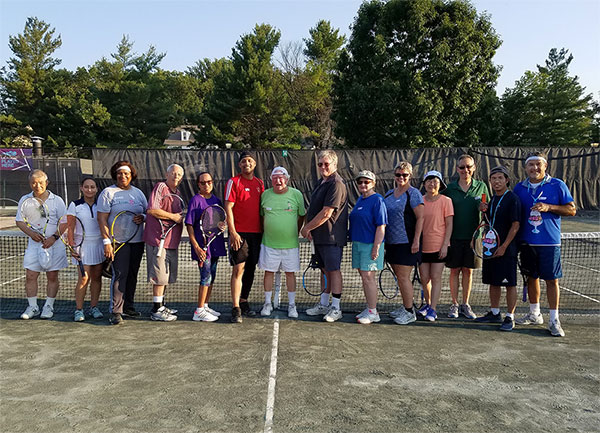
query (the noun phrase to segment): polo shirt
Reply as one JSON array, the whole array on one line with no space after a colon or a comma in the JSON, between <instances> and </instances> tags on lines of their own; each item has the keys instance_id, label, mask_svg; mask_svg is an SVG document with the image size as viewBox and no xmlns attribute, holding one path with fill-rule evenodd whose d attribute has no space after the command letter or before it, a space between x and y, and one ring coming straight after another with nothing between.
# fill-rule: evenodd
<instances>
[{"instance_id":1,"label":"polo shirt","mask_svg":"<svg viewBox=\"0 0 600 433\"><path fill-rule=\"evenodd\" d=\"M445 190L441 192L445 196L449 197L452 201L454 211L453 228L451 240L470 240L473 234L480 222L479 204L484 193L489 197L489 190L485 182L473 178L471 184L466 192L462 190L457 181L450 183Z\"/></svg>"}]
</instances>

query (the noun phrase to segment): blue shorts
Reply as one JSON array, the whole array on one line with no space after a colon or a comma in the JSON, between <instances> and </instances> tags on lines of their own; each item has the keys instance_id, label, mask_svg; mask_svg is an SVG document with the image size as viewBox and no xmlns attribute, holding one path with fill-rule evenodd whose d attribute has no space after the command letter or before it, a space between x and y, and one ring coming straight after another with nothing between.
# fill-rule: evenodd
<instances>
[{"instance_id":1,"label":"blue shorts","mask_svg":"<svg viewBox=\"0 0 600 433\"><path fill-rule=\"evenodd\" d=\"M213 282L215 278L219 257L215 257L204 261L202 266L199 265L200 275L200 285L205 286L210 286Z\"/></svg>"},{"instance_id":2,"label":"blue shorts","mask_svg":"<svg viewBox=\"0 0 600 433\"><path fill-rule=\"evenodd\" d=\"M555 280L562 277L561 254L560 246L533 246L526 244L521 244L519 247L520 259L522 271L526 276L533 278L540 278L544 280Z\"/></svg>"},{"instance_id":3,"label":"blue shorts","mask_svg":"<svg viewBox=\"0 0 600 433\"><path fill-rule=\"evenodd\" d=\"M374 260L371 259L371 252L373 247L373 243L365 243L354 241L352 243L352 268L361 270L362 271L375 271L382 270L384 262L384 243L380 245L378 258Z\"/></svg>"},{"instance_id":4,"label":"blue shorts","mask_svg":"<svg viewBox=\"0 0 600 433\"><path fill-rule=\"evenodd\" d=\"M315 253L317 261L323 269L328 272L341 270L341 264L343 252L343 248L336 245L315 245Z\"/></svg>"}]
</instances>

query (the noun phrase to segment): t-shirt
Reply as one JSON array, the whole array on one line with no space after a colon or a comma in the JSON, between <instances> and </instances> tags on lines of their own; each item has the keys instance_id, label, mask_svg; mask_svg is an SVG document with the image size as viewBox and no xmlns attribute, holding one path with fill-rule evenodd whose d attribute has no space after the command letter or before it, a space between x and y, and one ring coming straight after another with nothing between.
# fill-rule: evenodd
<instances>
[{"instance_id":1,"label":"t-shirt","mask_svg":"<svg viewBox=\"0 0 600 433\"><path fill-rule=\"evenodd\" d=\"M144 214L148 204L146 198L141 190L134 186L130 186L129 189L122 189L115 185L111 185L103 190L100 194L97 201L97 212L109 213L108 220L108 227L110 228L114 219L119 212L126 211L130 211L137 215ZM136 243L143 242L143 230L138 230L135 236L131 239L130 243Z\"/></svg>"},{"instance_id":2,"label":"t-shirt","mask_svg":"<svg viewBox=\"0 0 600 433\"><path fill-rule=\"evenodd\" d=\"M552 212L544 212L532 211L531 208L537 201L549 204L560 205L564 205L574 201L569 189L563 181L546 175L544 181L535 188L530 184L528 179L515 185L514 192L519 198L521 202L521 224L519 234L519 239L531 245L544 246L557 246L561 244L561 216Z\"/></svg>"},{"instance_id":3,"label":"t-shirt","mask_svg":"<svg viewBox=\"0 0 600 433\"><path fill-rule=\"evenodd\" d=\"M237 232L246 233L261 233L260 214L260 197L264 190L264 186L263 181L255 176L250 180L246 179L240 174L228 180L225 193L225 200L234 203L233 209L234 225Z\"/></svg>"},{"instance_id":4,"label":"t-shirt","mask_svg":"<svg viewBox=\"0 0 600 433\"><path fill-rule=\"evenodd\" d=\"M454 215L453 204L451 199L445 196L440 195L438 200L431 202L424 199L424 215L423 232L422 251L425 253L439 252L442 246L446 231L446 223L445 218Z\"/></svg>"},{"instance_id":5,"label":"t-shirt","mask_svg":"<svg viewBox=\"0 0 600 433\"><path fill-rule=\"evenodd\" d=\"M490 195L487 185L481 181L473 179L469 188L466 193L462 190L457 181L450 183L446 189L441 193L451 198L454 210L454 221L451 239L456 240L470 240L480 221L479 205L481 201L481 197L484 192L488 198Z\"/></svg>"},{"instance_id":6,"label":"t-shirt","mask_svg":"<svg viewBox=\"0 0 600 433\"><path fill-rule=\"evenodd\" d=\"M488 209L486 214L490 223L499 235L499 245L503 244L507 237L513 222L520 221L521 215L521 204L518 197L512 191L508 190L504 196L494 195L489 202ZM516 257L518 248L516 241L517 237L515 237L506 250L505 255Z\"/></svg>"},{"instance_id":7,"label":"t-shirt","mask_svg":"<svg viewBox=\"0 0 600 433\"><path fill-rule=\"evenodd\" d=\"M311 231L311 234L315 245L330 245L345 246L347 242L348 230L348 203L346 186L344 180L336 171L334 174L325 179L320 179L312 193L306 219L309 223L324 207L330 207L334 209L332 216L322 225Z\"/></svg>"},{"instance_id":8,"label":"t-shirt","mask_svg":"<svg viewBox=\"0 0 600 433\"><path fill-rule=\"evenodd\" d=\"M262 240L262 244L268 247L278 249L289 249L299 247L298 232L298 217L306 215L303 196L300 191L289 186L288 189L284 194L278 194L271 188L265 191L261 197L261 206L260 213L264 218L264 223Z\"/></svg>"},{"instance_id":9,"label":"t-shirt","mask_svg":"<svg viewBox=\"0 0 600 433\"><path fill-rule=\"evenodd\" d=\"M85 240L87 241L100 239L101 235L97 219L97 202L90 206L83 197L70 203L67 211L67 215L75 216L81 221L85 234Z\"/></svg>"},{"instance_id":10,"label":"t-shirt","mask_svg":"<svg viewBox=\"0 0 600 433\"><path fill-rule=\"evenodd\" d=\"M410 197L410 205L413 210L418 206L423 204L423 197L417 188L410 186L406 192L395 198L393 189L385 193L385 205L387 210L388 220L388 224L386 228L385 240L386 244L406 244L411 242L406 231L405 216L407 197ZM411 238L414 237L414 228L413 231Z\"/></svg>"},{"instance_id":11,"label":"t-shirt","mask_svg":"<svg viewBox=\"0 0 600 433\"><path fill-rule=\"evenodd\" d=\"M47 190L49 194L45 202L49 212L48 221L44 235L47 238L53 235L57 230L58 222L62 216L66 214L66 205L61 197L52 193L51 191ZM21 197L19 201L15 220L22 222L24 221L20 211L22 202L26 199L34 196L33 191ZM40 245L28 236L28 248L33 247L35 244Z\"/></svg>"},{"instance_id":12,"label":"t-shirt","mask_svg":"<svg viewBox=\"0 0 600 433\"><path fill-rule=\"evenodd\" d=\"M153 209L161 209L168 212L177 213L180 209L180 204L169 200L162 204L163 198L170 194L175 194L179 195L179 190L172 192L165 182L158 182L153 189L149 198L148 205L148 210ZM162 228L159 219L149 214L146 216L146 223L143 236L144 242L149 245L159 246L162 233ZM177 249L181 240L183 224L175 224L165 238L164 248L169 249ZM172 208L174 204L176 207Z\"/></svg>"},{"instance_id":13,"label":"t-shirt","mask_svg":"<svg viewBox=\"0 0 600 433\"><path fill-rule=\"evenodd\" d=\"M359 196L355 206L349 216L350 226L350 240L365 243L373 243L374 241L377 227L383 225L388 225L388 219L387 210L382 195L375 193L366 198Z\"/></svg>"},{"instance_id":14,"label":"t-shirt","mask_svg":"<svg viewBox=\"0 0 600 433\"><path fill-rule=\"evenodd\" d=\"M203 211L208 207L216 204L222 206L222 202L214 195L207 199L200 194L196 194L189 203L188 210L185 219L185 224L193 226L194 232L194 237L202 248L205 246L204 239L200 226L200 221ZM223 235L219 235L211 243L207 252L207 258L216 257L221 257L226 255L224 237ZM199 261L199 259L193 247L191 251L192 260Z\"/></svg>"}]
</instances>

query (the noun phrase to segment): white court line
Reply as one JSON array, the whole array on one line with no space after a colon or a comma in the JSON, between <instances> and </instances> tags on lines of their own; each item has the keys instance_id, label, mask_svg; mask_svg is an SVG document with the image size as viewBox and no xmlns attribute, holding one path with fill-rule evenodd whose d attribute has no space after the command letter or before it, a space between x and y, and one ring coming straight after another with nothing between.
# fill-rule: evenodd
<instances>
[{"instance_id":1,"label":"white court line","mask_svg":"<svg viewBox=\"0 0 600 433\"><path fill-rule=\"evenodd\" d=\"M272 348L271 355L267 400L265 420L264 433L272 433L273 429L273 419L275 395L276 376L277 368L278 344L279 320L275 319L273 330Z\"/></svg>"},{"instance_id":2,"label":"white court line","mask_svg":"<svg viewBox=\"0 0 600 433\"><path fill-rule=\"evenodd\" d=\"M0 284L0 286L5 286L3 285L9 284L18 280L25 278L24 274L23 276L12 279L14 280L7 281L3 283Z\"/></svg>"},{"instance_id":3,"label":"white court line","mask_svg":"<svg viewBox=\"0 0 600 433\"><path fill-rule=\"evenodd\" d=\"M588 270L598 273L600 273L600 270L577 264L578 263L574 263L566 261L565 260L565 264L569 264L570 265L575 266Z\"/></svg>"},{"instance_id":4,"label":"white court line","mask_svg":"<svg viewBox=\"0 0 600 433\"><path fill-rule=\"evenodd\" d=\"M562 286L560 286L560 289L565 290L569 292L587 299L597 303L600 303L600 300L595 299L581 293L567 288Z\"/></svg>"},{"instance_id":5,"label":"white court line","mask_svg":"<svg viewBox=\"0 0 600 433\"><path fill-rule=\"evenodd\" d=\"M8 260L19 257L24 256L24 253L22 254L6 257L7 258L2 258L1 257L0 262L7 260Z\"/></svg>"}]
</instances>

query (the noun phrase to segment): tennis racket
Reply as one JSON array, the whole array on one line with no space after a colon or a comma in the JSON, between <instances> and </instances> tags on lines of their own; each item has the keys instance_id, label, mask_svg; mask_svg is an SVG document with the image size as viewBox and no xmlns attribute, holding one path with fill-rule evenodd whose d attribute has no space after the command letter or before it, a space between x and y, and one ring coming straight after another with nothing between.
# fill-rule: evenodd
<instances>
[{"instance_id":1,"label":"tennis racket","mask_svg":"<svg viewBox=\"0 0 600 433\"><path fill-rule=\"evenodd\" d=\"M492 258L500 244L500 238L497 232L490 224L486 213L482 211L482 220L473 234L472 238L471 247L476 256L482 259L488 259ZM481 199L482 203L486 203L486 195L483 193Z\"/></svg>"},{"instance_id":2,"label":"tennis racket","mask_svg":"<svg viewBox=\"0 0 600 433\"><path fill-rule=\"evenodd\" d=\"M528 280L527 271L524 266L522 262L526 261L523 256L528 255L528 259L530 263L538 258L535 249L527 244L523 243L519 245L518 264L519 270L521 274L523 282L523 286L522 301L527 303L528 291Z\"/></svg>"},{"instance_id":3,"label":"tennis racket","mask_svg":"<svg viewBox=\"0 0 600 433\"><path fill-rule=\"evenodd\" d=\"M219 205L214 204L206 208L203 212L200 219L200 227L204 241L203 251L207 252L210 245L216 238L224 232L226 225L227 217L224 209ZM199 263L202 264L203 260Z\"/></svg>"},{"instance_id":4,"label":"tennis racket","mask_svg":"<svg viewBox=\"0 0 600 433\"><path fill-rule=\"evenodd\" d=\"M175 214L179 214L185 216L186 210L186 205L182 198L176 194L167 194L161 200L160 209ZM170 219L158 219L161 227L161 233L159 247L157 253L157 257L161 256L164 250L164 244L166 238L170 232L178 223Z\"/></svg>"},{"instance_id":5,"label":"tennis racket","mask_svg":"<svg viewBox=\"0 0 600 433\"><path fill-rule=\"evenodd\" d=\"M315 250L314 244L311 240L310 246L311 250L311 259L304 272L302 278L303 289L311 296L319 296L327 289L327 279L325 275L321 270L321 266L318 262Z\"/></svg>"},{"instance_id":6,"label":"tennis racket","mask_svg":"<svg viewBox=\"0 0 600 433\"><path fill-rule=\"evenodd\" d=\"M399 288L397 279L395 274L387 262L386 261L384 269L380 271L378 279L380 291L385 298L389 299L393 299L398 296L399 292Z\"/></svg>"},{"instance_id":7,"label":"tennis racket","mask_svg":"<svg viewBox=\"0 0 600 433\"><path fill-rule=\"evenodd\" d=\"M44 201L36 197L29 197L22 202L20 208L20 214L27 226L45 239L46 237L46 230L49 220L50 213L48 207ZM51 258L48 249L43 248L41 241L38 244L38 258L42 267L45 268L50 264Z\"/></svg>"},{"instance_id":8,"label":"tennis racket","mask_svg":"<svg viewBox=\"0 0 600 433\"><path fill-rule=\"evenodd\" d=\"M72 255L77 261L80 273L83 278L85 275L85 271L79 252L84 239L85 234L83 226L79 218L73 215L65 215L60 218L56 233L59 235L61 240L70 251Z\"/></svg>"},{"instance_id":9,"label":"tennis racket","mask_svg":"<svg viewBox=\"0 0 600 433\"><path fill-rule=\"evenodd\" d=\"M111 225L111 236L113 243L113 256L126 244L134 238L140 229L141 224L136 224L133 219L137 215L130 211L121 211L115 217Z\"/></svg>"}]
</instances>

